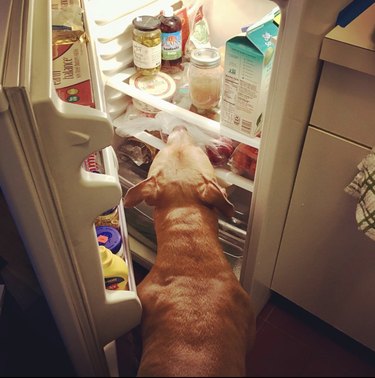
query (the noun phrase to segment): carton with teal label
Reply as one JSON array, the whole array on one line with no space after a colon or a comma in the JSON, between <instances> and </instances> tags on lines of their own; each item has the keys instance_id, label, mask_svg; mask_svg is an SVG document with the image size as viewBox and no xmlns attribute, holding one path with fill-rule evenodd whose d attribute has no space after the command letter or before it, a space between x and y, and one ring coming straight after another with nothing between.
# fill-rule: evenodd
<instances>
[{"instance_id":1,"label":"carton with teal label","mask_svg":"<svg viewBox=\"0 0 375 378\"><path fill-rule=\"evenodd\" d=\"M221 126L230 128L252 137L260 136L263 122L271 73L276 40L278 28L271 18L266 21L251 25L245 33L235 36L226 42L225 57L223 91L221 106Z\"/></svg>"}]
</instances>

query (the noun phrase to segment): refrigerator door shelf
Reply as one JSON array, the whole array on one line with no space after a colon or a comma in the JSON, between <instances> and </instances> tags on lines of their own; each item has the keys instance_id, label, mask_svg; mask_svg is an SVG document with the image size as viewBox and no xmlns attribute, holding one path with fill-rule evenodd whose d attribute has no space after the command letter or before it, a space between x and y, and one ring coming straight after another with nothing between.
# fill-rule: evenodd
<instances>
[{"instance_id":1,"label":"refrigerator door shelf","mask_svg":"<svg viewBox=\"0 0 375 378\"><path fill-rule=\"evenodd\" d=\"M89 6L91 10L91 15L97 24L101 26L111 23L120 18L132 14L138 10L143 8L153 3L155 0L138 0L135 2L129 2L125 1L119 3L118 0L108 0L104 2L101 0L85 0L85 3L89 2Z\"/></svg>"},{"instance_id":2,"label":"refrigerator door shelf","mask_svg":"<svg viewBox=\"0 0 375 378\"><path fill-rule=\"evenodd\" d=\"M128 280L129 290L136 292L136 288L135 277L134 273L133 268L129 243L129 238L123 203L122 198L118 206L117 205L118 210L120 225L120 232L122 240L121 253L120 255L125 261L127 263L129 275ZM118 170L119 167L117 158L113 149L111 146L104 148L101 152L103 159L105 169L107 173L114 177L119 181Z\"/></svg>"},{"instance_id":3,"label":"refrigerator door shelf","mask_svg":"<svg viewBox=\"0 0 375 378\"><path fill-rule=\"evenodd\" d=\"M133 19L137 16L145 14L157 16L164 6L170 6L177 2L176 0L145 0L133 2L119 2L115 0L108 1L96 0L83 0L82 4L86 14L86 18L89 22L90 34L98 41L102 43L108 43L114 40L125 42L131 40L132 32L131 28Z\"/></svg>"},{"instance_id":4,"label":"refrigerator door shelf","mask_svg":"<svg viewBox=\"0 0 375 378\"><path fill-rule=\"evenodd\" d=\"M36 195L31 199L40 209L33 214L31 202L27 207L30 211L28 220L43 218L43 223L30 225L34 228L45 226L53 237L53 246L42 248L34 243L26 228L20 231L32 262L56 321L63 333L64 342L73 357L76 368L84 375L92 375L95 368L97 375L105 375L107 369L103 350L104 346L139 324L142 308L133 282L129 291L106 291L94 226L94 219L103 212L121 203L122 190L119 181L113 161L108 157L106 165L109 174L95 174L82 170L82 164L87 156L110 145L113 135L113 128L104 112L88 107L66 103L59 99L54 88L52 79L51 18L50 2L25 2L17 0L13 3L12 31L9 35L8 45L12 47L6 59L7 65L3 80L3 85L14 122L13 131L17 133L17 140L10 155L26 161L16 180L20 186L32 185ZM72 303L71 311L64 311L64 301L48 283L60 280L61 296L67 295ZM17 204L14 208L15 220L21 212ZM89 359L74 359L79 355L84 356L89 351ZM123 225L127 225L121 210L122 204L119 209ZM27 178L26 172L30 172L32 182ZM80 345L76 342L80 334ZM128 314L124 318L118 314Z\"/></svg>"}]
</instances>

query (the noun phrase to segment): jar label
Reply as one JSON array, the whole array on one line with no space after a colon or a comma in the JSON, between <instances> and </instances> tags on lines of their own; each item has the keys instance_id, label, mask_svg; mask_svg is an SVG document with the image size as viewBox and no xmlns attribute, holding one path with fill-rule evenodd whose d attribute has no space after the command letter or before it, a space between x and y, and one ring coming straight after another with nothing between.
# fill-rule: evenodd
<instances>
[{"instance_id":1,"label":"jar label","mask_svg":"<svg viewBox=\"0 0 375 378\"><path fill-rule=\"evenodd\" d=\"M116 290L120 288L119 284L120 284L125 281L122 277L118 277L114 276L115 277L111 277L105 278L105 285L106 289L111 290Z\"/></svg>"},{"instance_id":2,"label":"jar label","mask_svg":"<svg viewBox=\"0 0 375 378\"><path fill-rule=\"evenodd\" d=\"M140 43L133 41L133 55L134 65L139 68L146 69L152 69L157 67L161 65L161 46L160 44L156 46L152 47L148 47Z\"/></svg>"},{"instance_id":3,"label":"jar label","mask_svg":"<svg viewBox=\"0 0 375 378\"><path fill-rule=\"evenodd\" d=\"M141 76L135 79L134 83L135 87L143 91L156 96L163 96L167 94L171 89L171 85L163 76L159 75L155 75L152 77L147 77Z\"/></svg>"},{"instance_id":4,"label":"jar label","mask_svg":"<svg viewBox=\"0 0 375 378\"><path fill-rule=\"evenodd\" d=\"M176 31L178 32L166 33L162 33L161 37L162 49L162 59L165 60L173 60L178 59L182 57L182 40L181 31Z\"/></svg>"}]
</instances>

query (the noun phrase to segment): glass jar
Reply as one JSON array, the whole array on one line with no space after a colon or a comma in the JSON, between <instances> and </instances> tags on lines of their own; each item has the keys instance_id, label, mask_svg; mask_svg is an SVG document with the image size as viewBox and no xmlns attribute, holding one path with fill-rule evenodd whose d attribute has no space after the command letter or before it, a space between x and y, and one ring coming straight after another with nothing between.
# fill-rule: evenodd
<instances>
[{"instance_id":1,"label":"glass jar","mask_svg":"<svg viewBox=\"0 0 375 378\"><path fill-rule=\"evenodd\" d=\"M95 220L95 226L104 226L113 227L117 229L118 230L120 230L120 225L118 209L119 208L115 207L98 216Z\"/></svg>"},{"instance_id":2,"label":"glass jar","mask_svg":"<svg viewBox=\"0 0 375 378\"><path fill-rule=\"evenodd\" d=\"M223 70L221 63L221 56L219 50L211 47L212 48L201 48L193 50L191 54L189 71L188 75L190 96L192 103L197 109L198 113L203 113L214 108L219 102L221 97Z\"/></svg>"},{"instance_id":3,"label":"glass jar","mask_svg":"<svg viewBox=\"0 0 375 378\"><path fill-rule=\"evenodd\" d=\"M133 30L133 55L134 65L137 71L144 75L152 75L160 71L161 65L161 38L160 21L158 18L151 16L139 16L134 18L132 22L134 27Z\"/></svg>"}]
</instances>

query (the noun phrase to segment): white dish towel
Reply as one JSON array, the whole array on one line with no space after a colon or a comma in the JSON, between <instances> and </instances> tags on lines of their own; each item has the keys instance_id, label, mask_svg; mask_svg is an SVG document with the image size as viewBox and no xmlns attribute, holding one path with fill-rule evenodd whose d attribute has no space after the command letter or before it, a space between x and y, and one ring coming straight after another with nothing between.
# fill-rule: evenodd
<instances>
[{"instance_id":1,"label":"white dish towel","mask_svg":"<svg viewBox=\"0 0 375 378\"><path fill-rule=\"evenodd\" d=\"M371 153L366 156L358 165L359 172L350 184L345 188L345 192L353 196L359 200L356 208L356 218L358 229L362 230L366 235L375 241L375 146Z\"/></svg>"}]
</instances>

